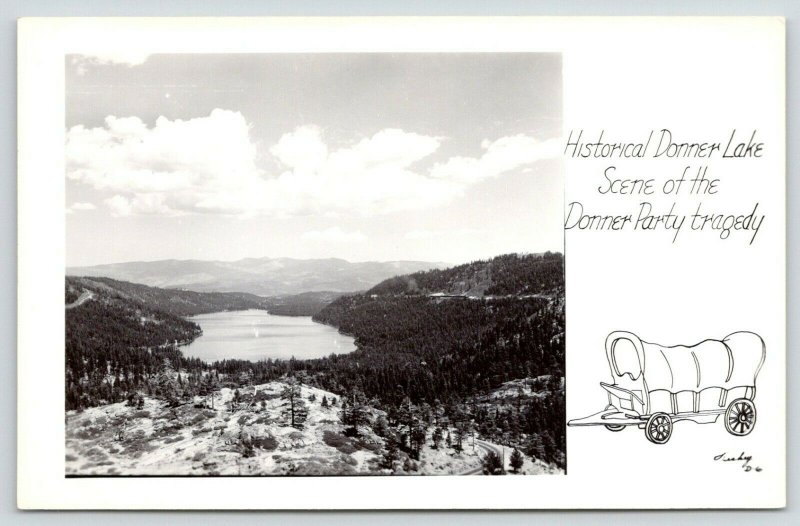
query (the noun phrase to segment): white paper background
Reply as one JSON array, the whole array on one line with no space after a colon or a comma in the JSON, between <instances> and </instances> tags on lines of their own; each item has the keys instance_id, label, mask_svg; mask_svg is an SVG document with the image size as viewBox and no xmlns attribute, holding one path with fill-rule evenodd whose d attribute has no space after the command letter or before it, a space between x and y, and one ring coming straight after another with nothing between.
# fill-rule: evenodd
<instances>
[{"instance_id":1,"label":"white paper background","mask_svg":"<svg viewBox=\"0 0 800 526\"><path fill-rule=\"evenodd\" d=\"M18 501L22 507L73 508L437 508L774 507L785 502L785 380L784 113L784 27L779 19L281 19L24 20L20 25L19 98L19 288ZM64 479L63 348L64 179L63 173L64 54L132 47L152 52L392 51L563 51L565 129L605 130L618 137L637 137L649 130L667 127L695 138L726 137L731 128L757 128L767 147L764 160L725 166L724 196L714 201L758 201L769 216L752 248L735 239L722 243L709 236L686 237L673 247L663 235L627 236L572 231L566 236L568 417L574 418L602 408L605 396L596 383L609 380L602 342L609 331L624 328L660 344L690 343L744 329L758 331L767 342L768 359L758 381L759 424L751 436L734 439L718 424L703 426L680 422L669 445L656 448L634 429L615 434L599 429L569 429L567 477L168 479ZM567 163L566 201L591 199L599 180L590 161ZM745 448L765 470L757 475L710 461L721 449Z\"/></svg>"}]
</instances>

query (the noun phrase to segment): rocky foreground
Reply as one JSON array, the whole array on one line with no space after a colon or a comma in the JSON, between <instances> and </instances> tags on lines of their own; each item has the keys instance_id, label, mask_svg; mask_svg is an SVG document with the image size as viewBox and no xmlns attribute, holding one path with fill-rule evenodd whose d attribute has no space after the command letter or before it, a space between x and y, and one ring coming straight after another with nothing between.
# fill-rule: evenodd
<instances>
[{"instance_id":1,"label":"rocky foreground","mask_svg":"<svg viewBox=\"0 0 800 526\"><path fill-rule=\"evenodd\" d=\"M420 460L411 460L402 452L387 460L385 440L376 434L370 425L361 426L357 437L346 436L340 418L339 395L301 384L300 391L306 415L302 426L292 427L287 420L286 405L281 396L286 384L279 381L235 390L224 388L207 397L196 397L193 403L170 408L166 401L148 397L135 404L120 403L67 412L65 472L69 476L186 475L317 475L464 474L478 472L486 450L466 442L461 452L442 444L436 449L430 442L421 450ZM527 457L519 473L531 474L562 473L559 469ZM369 419L373 421L384 415L382 411L370 409Z\"/></svg>"}]
</instances>

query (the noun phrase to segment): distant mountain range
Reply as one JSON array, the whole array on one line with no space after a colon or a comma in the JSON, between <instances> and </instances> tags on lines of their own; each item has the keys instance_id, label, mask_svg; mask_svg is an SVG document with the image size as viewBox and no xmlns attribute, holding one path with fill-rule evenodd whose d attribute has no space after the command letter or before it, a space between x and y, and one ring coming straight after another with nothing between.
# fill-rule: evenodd
<instances>
[{"instance_id":1,"label":"distant mountain range","mask_svg":"<svg viewBox=\"0 0 800 526\"><path fill-rule=\"evenodd\" d=\"M447 264L417 261L359 262L355 263L336 258L318 259L266 258L248 258L235 261L169 260L146 262L130 262L81 267L67 267L67 276L105 277L163 288L183 289L201 292L243 292L264 296L288 295L311 291L350 292L366 290L388 278L421 271L446 267Z\"/></svg>"}]
</instances>

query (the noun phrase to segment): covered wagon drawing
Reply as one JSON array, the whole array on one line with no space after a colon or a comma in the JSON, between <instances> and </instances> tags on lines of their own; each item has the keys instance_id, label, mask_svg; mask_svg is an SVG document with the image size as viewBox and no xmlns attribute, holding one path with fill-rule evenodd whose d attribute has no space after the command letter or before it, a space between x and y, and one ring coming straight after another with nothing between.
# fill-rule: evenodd
<instances>
[{"instance_id":1,"label":"covered wagon drawing","mask_svg":"<svg viewBox=\"0 0 800 526\"><path fill-rule=\"evenodd\" d=\"M734 436L748 435L755 427L757 411L754 402L756 391L756 379L766 357L765 344L760 336L751 332L736 332L721 340L707 340L692 346L677 345L669 347L643 341L633 333L620 331L611 333L606 340L606 352L614 383L599 383L608 394L608 404L604 410L586 417L569 421L570 426L604 426L611 431L620 431L631 425L643 429L648 440L656 444L665 444L671 436L674 422L689 420L698 423L714 423L723 414L726 430Z\"/></svg>"}]
</instances>

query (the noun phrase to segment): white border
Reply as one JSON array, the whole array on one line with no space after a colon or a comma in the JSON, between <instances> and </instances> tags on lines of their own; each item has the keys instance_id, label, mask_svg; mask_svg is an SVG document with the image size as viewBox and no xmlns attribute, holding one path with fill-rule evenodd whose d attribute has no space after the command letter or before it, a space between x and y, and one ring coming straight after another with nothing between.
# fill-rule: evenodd
<instances>
[{"instance_id":1,"label":"white border","mask_svg":"<svg viewBox=\"0 0 800 526\"><path fill-rule=\"evenodd\" d=\"M19 110L18 249L18 505L23 508L78 509L104 508L175 509L419 509L432 508L467 509L669 507L780 507L786 502L783 470L770 480L766 492L747 501L732 502L725 494L703 492L705 481L684 477L674 496L652 493L634 483L626 495L604 483L602 474L590 477L404 477L209 479L65 479L63 475L64 444L63 407L63 355L54 359L47 350L63 347L64 187L63 168L64 54L135 47L142 52L306 52L393 51L418 52L474 51L559 51L565 54L565 86L569 83L567 62L583 50L602 48L621 35L637 38L639 43L669 42L679 29L681 38L700 41L709 27L718 35L742 33L759 39L770 33L776 62L783 66L783 19L774 18L635 18L613 19L580 18L236 18L22 19L19 23ZM777 94L783 99L783 69Z\"/></svg>"}]
</instances>

